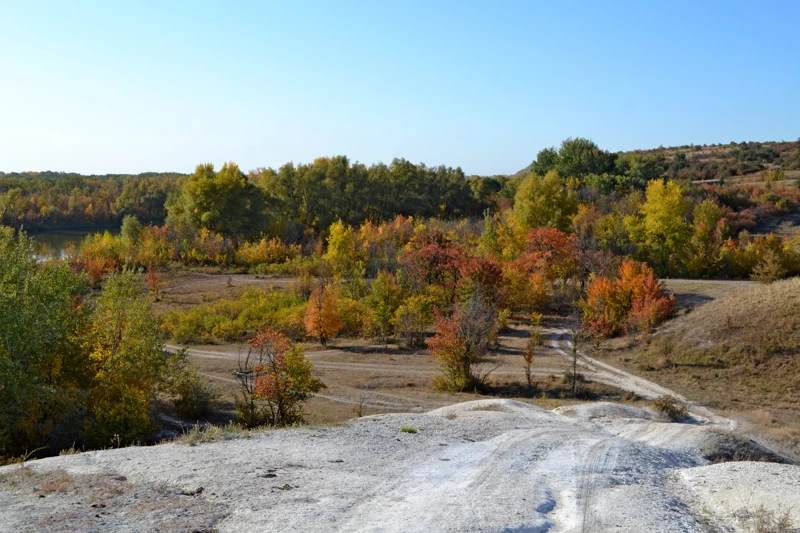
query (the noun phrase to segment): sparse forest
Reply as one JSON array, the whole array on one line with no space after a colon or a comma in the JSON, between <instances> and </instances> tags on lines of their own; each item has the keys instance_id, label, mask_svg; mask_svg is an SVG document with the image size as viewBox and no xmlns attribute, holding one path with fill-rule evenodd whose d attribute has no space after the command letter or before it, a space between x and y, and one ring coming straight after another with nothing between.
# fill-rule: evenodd
<instances>
[{"instance_id":1,"label":"sparse forest","mask_svg":"<svg viewBox=\"0 0 800 533\"><path fill-rule=\"evenodd\" d=\"M235 163L199 165L192 175L86 176L50 173L0 176L0 213L5 224L0 242L0 325L7 334L0 344L0 455L13 456L44 446L50 454L77 442L89 448L154 439L158 412L165 408L192 416L210 411L218 400L183 356L164 351L164 339L179 343L250 342L259 362L246 364L238 415L244 425L299 423L303 418L302 403L323 388L297 342L317 342L324 348L338 337L369 339L411 350L426 347L440 370L433 387L447 392L491 391L480 364L512 319L531 327L525 359L528 395L537 389L530 365L541 339L541 316L580 317L582 337L593 343L622 334L648 331L676 313L676 299L665 291L658 278L748 278L771 281L800 274L800 233L758 231L800 211L799 143L754 143L613 154L580 137L541 151L528 169L513 176L465 176L460 168L418 166L402 159L368 167L343 157L321 158L310 164L243 172ZM220 272L292 278L286 289L248 288L231 297L153 312L164 285L161 277L200 267ZM120 233L100 232L86 238L62 259L37 262L28 238L11 227L34 229L119 224ZM575 370L570 378L573 397L580 377Z\"/></svg>"}]
</instances>

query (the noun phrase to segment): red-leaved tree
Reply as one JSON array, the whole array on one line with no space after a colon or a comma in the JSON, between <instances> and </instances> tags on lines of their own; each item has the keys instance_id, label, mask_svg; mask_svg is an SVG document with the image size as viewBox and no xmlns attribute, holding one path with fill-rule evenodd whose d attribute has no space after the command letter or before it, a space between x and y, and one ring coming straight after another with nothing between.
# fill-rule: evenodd
<instances>
[{"instance_id":1,"label":"red-leaved tree","mask_svg":"<svg viewBox=\"0 0 800 533\"><path fill-rule=\"evenodd\" d=\"M243 398L236 405L241 422L248 427L263 425L283 426L301 422L303 413L302 404L312 395L326 387L318 378L312 377L312 364L304 355L299 347L295 345L284 335L271 329L261 328L255 337L247 341L251 347L244 362L240 362L237 374L242 388Z\"/></svg>"}]
</instances>

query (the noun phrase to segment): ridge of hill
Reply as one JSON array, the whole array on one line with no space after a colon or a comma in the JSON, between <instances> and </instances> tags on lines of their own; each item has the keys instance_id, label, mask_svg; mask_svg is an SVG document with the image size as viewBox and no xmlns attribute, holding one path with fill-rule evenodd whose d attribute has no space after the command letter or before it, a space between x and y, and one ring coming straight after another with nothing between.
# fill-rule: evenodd
<instances>
[{"instance_id":1,"label":"ridge of hill","mask_svg":"<svg viewBox=\"0 0 800 533\"><path fill-rule=\"evenodd\" d=\"M633 154L654 157L660 166L662 177L699 181L725 179L737 182L760 182L764 180L767 171L782 172L786 178L793 179L800 178L800 140L793 142L778 141L699 145L690 144L679 146L632 150L608 155L615 157ZM531 172L532 163L516 173L515 177Z\"/></svg>"}]
</instances>

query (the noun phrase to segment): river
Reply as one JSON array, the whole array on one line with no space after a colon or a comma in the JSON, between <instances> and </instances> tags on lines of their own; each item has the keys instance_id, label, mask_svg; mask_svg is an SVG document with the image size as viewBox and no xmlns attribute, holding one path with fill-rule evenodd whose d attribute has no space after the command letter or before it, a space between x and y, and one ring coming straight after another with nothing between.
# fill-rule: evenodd
<instances>
[{"instance_id":1,"label":"river","mask_svg":"<svg viewBox=\"0 0 800 533\"><path fill-rule=\"evenodd\" d=\"M113 234L119 234L119 228L109 228L111 229L81 230L54 230L28 234L34 242L35 251L37 258L41 260L66 257L69 253L71 249L75 248L89 235L99 232L108 231Z\"/></svg>"}]
</instances>

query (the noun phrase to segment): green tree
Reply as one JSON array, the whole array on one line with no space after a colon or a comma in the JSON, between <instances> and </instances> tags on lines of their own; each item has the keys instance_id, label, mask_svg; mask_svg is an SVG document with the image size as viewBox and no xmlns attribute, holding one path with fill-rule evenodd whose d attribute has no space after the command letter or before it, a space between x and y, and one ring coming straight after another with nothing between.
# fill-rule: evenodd
<instances>
[{"instance_id":1,"label":"green tree","mask_svg":"<svg viewBox=\"0 0 800 533\"><path fill-rule=\"evenodd\" d=\"M266 201L263 191L249 180L236 164L231 162L226 164L216 173L212 164L198 165L194 174L186 177L182 185L180 194L175 196L168 204L168 221L173 225L207 229L220 234L236 238L247 238L257 235L268 228L268 219L266 215Z\"/></svg>"},{"instance_id":2,"label":"green tree","mask_svg":"<svg viewBox=\"0 0 800 533\"><path fill-rule=\"evenodd\" d=\"M558 152L552 147L541 150L538 154L536 158L531 165L531 169L533 173L542 176L553 170L558 171L558 168L561 161Z\"/></svg>"},{"instance_id":3,"label":"green tree","mask_svg":"<svg viewBox=\"0 0 800 533\"><path fill-rule=\"evenodd\" d=\"M583 138L568 138L563 141L559 150L559 162L556 169L562 178L583 178L590 174L601 174L612 170L615 156L606 151L599 148L593 141Z\"/></svg>"},{"instance_id":4,"label":"green tree","mask_svg":"<svg viewBox=\"0 0 800 533\"><path fill-rule=\"evenodd\" d=\"M120 233L124 239L133 244L137 243L143 230L142 224L139 221L135 215L126 215L123 219Z\"/></svg>"},{"instance_id":5,"label":"green tree","mask_svg":"<svg viewBox=\"0 0 800 533\"><path fill-rule=\"evenodd\" d=\"M60 262L37 263L31 242L23 233L15 236L12 229L0 225L0 338L0 455L14 456L44 446L45 452L53 453L77 440L76 421L80 416L81 391L85 389L91 377L80 337L87 324L87 312L82 296L88 290L85 278L72 272L67 264Z\"/></svg>"},{"instance_id":6,"label":"green tree","mask_svg":"<svg viewBox=\"0 0 800 533\"><path fill-rule=\"evenodd\" d=\"M565 231L570 228L572 216L577 213L578 202L574 193L567 188L564 182L555 171L551 171L546 176L530 175L520 184L515 197L514 214L518 222L529 228L547 226L555 227Z\"/></svg>"}]
</instances>

